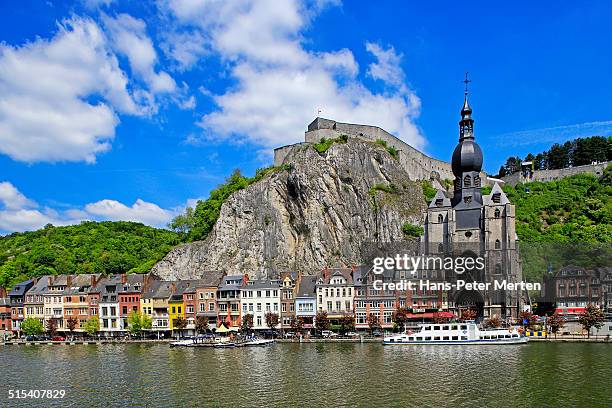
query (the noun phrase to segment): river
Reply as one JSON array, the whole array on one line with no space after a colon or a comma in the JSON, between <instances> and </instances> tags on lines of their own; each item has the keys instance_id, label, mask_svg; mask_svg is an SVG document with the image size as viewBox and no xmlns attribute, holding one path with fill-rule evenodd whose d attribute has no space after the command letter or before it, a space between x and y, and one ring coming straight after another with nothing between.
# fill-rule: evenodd
<instances>
[{"instance_id":1,"label":"river","mask_svg":"<svg viewBox=\"0 0 612 408\"><path fill-rule=\"evenodd\" d=\"M454 407L597 407L612 406L610 387L612 376L612 346L607 344L563 343L534 343L518 346L385 346L370 343L358 344L317 343L313 344L278 344L265 348L244 349L170 348L166 345L154 344L8 346L0 348L2 383L0 387L0 406L75 406L109 407L140 406L260 406L273 407L304 406L351 407L355 406ZM7 400L9 389L64 389L66 398L55 400Z\"/></svg>"}]
</instances>

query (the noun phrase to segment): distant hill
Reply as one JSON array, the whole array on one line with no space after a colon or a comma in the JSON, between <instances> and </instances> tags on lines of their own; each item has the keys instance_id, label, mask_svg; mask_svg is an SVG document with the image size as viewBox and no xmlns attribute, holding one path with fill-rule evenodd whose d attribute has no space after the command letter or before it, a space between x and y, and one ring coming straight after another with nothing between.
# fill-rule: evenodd
<instances>
[{"instance_id":1,"label":"distant hill","mask_svg":"<svg viewBox=\"0 0 612 408\"><path fill-rule=\"evenodd\" d=\"M175 232L149 227L139 223L129 222L84 222L79 225L56 227L49 225L42 229L33 232L15 233L0 238L0 286L10 287L15 283L31 277L49 274L76 273L105 273L146 272L179 242L179 236Z\"/></svg>"}]
</instances>

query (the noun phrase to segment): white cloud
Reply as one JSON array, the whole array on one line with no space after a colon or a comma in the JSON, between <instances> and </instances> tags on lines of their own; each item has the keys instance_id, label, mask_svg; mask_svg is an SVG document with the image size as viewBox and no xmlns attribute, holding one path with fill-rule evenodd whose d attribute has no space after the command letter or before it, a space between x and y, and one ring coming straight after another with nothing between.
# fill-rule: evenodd
<instances>
[{"instance_id":1,"label":"white cloud","mask_svg":"<svg viewBox=\"0 0 612 408\"><path fill-rule=\"evenodd\" d=\"M377 62L369 65L367 73L373 78L381 80L393 86L400 87L404 84L405 75L400 65L402 55L396 53L394 48L390 45L386 50L376 43L366 42L366 50L376 57Z\"/></svg>"},{"instance_id":2,"label":"white cloud","mask_svg":"<svg viewBox=\"0 0 612 408\"><path fill-rule=\"evenodd\" d=\"M96 155L108 150L115 134L115 128L119 121L114 110L130 114L140 114L140 108L127 90L128 79L119 67L116 57L108 50L104 34L92 20L75 17L58 26L59 32L50 40L38 39L19 48L0 43L0 151L16 160L29 162L44 161L78 161L95 162Z\"/></svg>"},{"instance_id":3,"label":"white cloud","mask_svg":"<svg viewBox=\"0 0 612 408\"><path fill-rule=\"evenodd\" d=\"M358 79L359 68L352 53L345 49L333 52L312 52L304 49L302 33L319 9L337 2L312 2L259 0L243 1L235 0L221 1L167 0L162 3L162 10L176 19L177 23L190 30L199 30L201 39L206 38L212 51L229 64L230 74L236 84L221 94L211 95L217 106L215 110L203 116L199 123L206 138L254 142L266 148L302 141L304 128L314 117L319 108L322 116L342 121L379 125L418 148L423 147L424 140L414 122L420 111L420 99L403 84L403 73L398 64L393 72L390 67L398 56L392 48L384 49L370 46L379 62L370 66L371 75L383 76L388 87L382 94L371 92Z\"/></svg>"},{"instance_id":4,"label":"white cloud","mask_svg":"<svg viewBox=\"0 0 612 408\"><path fill-rule=\"evenodd\" d=\"M50 223L56 226L75 224L85 220L134 221L157 227L165 227L170 220L185 208L184 206L169 210L162 208L155 204L138 199L131 207L114 200L105 199L93 203L87 204L82 208L72 208L61 212L48 207L40 209L36 202L27 198L9 182L0 182L0 232L10 232L32 230L38 229Z\"/></svg>"},{"instance_id":5,"label":"white cloud","mask_svg":"<svg viewBox=\"0 0 612 408\"><path fill-rule=\"evenodd\" d=\"M120 53L124 55L128 58L132 72L141 78L147 84L149 89L154 93L170 93L176 91L176 83L167 73L161 70L156 73L155 69L158 59L153 43L146 33L146 25L144 21L139 19L134 18L126 14L120 14L114 18L103 15L102 18L105 26L108 30L110 34L112 47Z\"/></svg>"}]
</instances>

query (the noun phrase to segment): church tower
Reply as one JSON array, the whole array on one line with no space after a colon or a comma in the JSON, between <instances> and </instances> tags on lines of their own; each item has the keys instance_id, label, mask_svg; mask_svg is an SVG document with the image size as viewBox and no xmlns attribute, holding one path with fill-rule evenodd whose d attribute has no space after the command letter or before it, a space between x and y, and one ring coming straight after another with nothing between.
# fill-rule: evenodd
<instances>
[{"instance_id":1,"label":"church tower","mask_svg":"<svg viewBox=\"0 0 612 408\"><path fill-rule=\"evenodd\" d=\"M423 240L425 252L430 255L460 257L484 258L485 266L484 270L473 270L458 274L453 271L432 271L434 276L439 276L448 282L455 283L459 278L466 281L489 282L505 280L518 283L522 277L521 265L518 253L518 238L515 231L515 209L497 182L493 185L489 194L483 196L481 188L486 185L491 185L482 170L483 152L475 140L472 112L468 99L467 85L469 81L466 73L464 100L459 123L459 141L452 154L453 192L439 190L429 205L426 216ZM478 291L452 290L445 295L448 308L457 314L464 308L476 309L481 317L489 317L495 315L503 318L519 316L522 300L522 294L515 292L491 289Z\"/></svg>"}]
</instances>

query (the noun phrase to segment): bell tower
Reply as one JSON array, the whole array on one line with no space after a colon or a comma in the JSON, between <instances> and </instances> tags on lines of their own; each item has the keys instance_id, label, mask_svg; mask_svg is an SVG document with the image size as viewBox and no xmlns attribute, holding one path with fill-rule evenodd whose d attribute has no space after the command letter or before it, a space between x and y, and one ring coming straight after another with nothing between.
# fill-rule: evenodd
<instances>
[{"instance_id":1,"label":"bell tower","mask_svg":"<svg viewBox=\"0 0 612 408\"><path fill-rule=\"evenodd\" d=\"M483 158L482 150L475 141L474 134L474 121L471 116L472 110L468 101L468 90L467 86L470 81L466 71L464 101L461 111L461 119L459 123L459 142L452 155L452 170L455 177L454 184L454 192L452 200L452 206L456 213L456 226L457 230L466 229L479 229L481 225L481 218L483 203L481 188L482 181L480 177L480 172L482 168Z\"/></svg>"}]
</instances>

